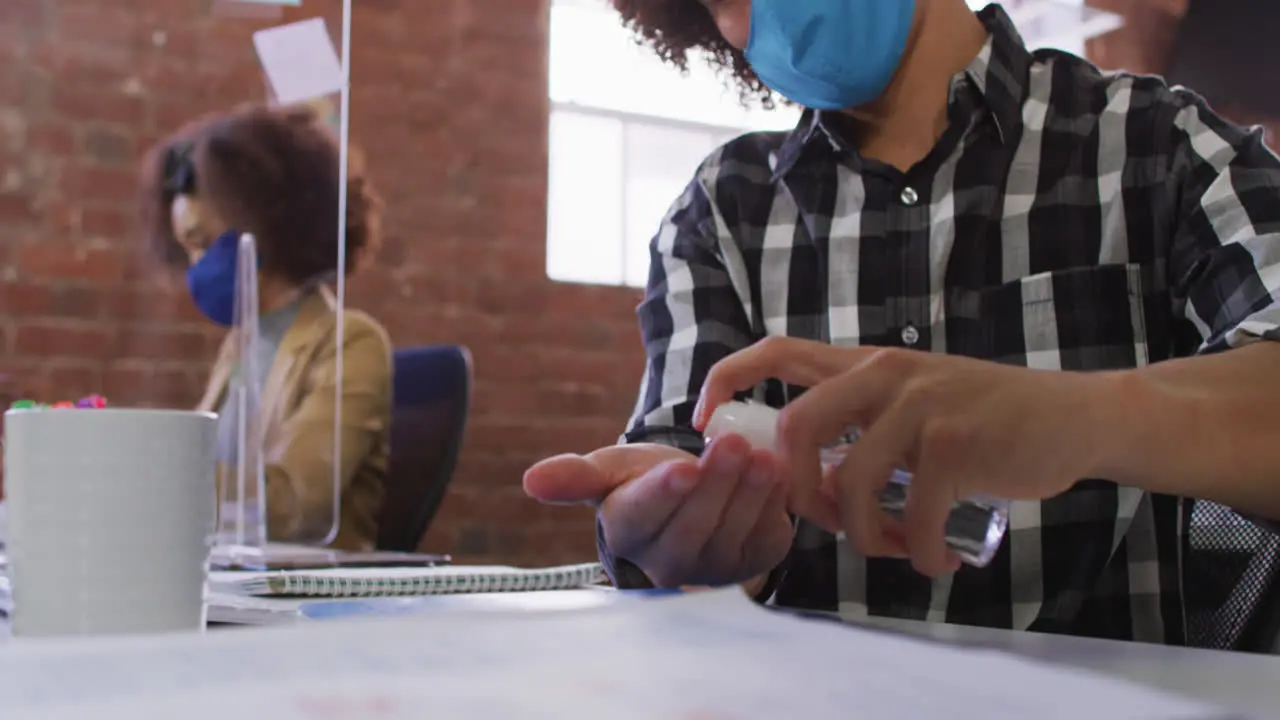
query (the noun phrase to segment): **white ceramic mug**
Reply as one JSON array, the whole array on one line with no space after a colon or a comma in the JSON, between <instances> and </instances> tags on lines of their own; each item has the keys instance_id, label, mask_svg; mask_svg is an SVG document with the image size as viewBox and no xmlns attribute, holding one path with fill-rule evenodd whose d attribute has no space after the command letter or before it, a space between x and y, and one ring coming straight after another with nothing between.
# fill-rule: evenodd
<instances>
[{"instance_id":1,"label":"white ceramic mug","mask_svg":"<svg viewBox=\"0 0 1280 720\"><path fill-rule=\"evenodd\" d=\"M127 634L203 630L205 619L204 595L216 513L216 415L188 410L108 409L12 409L5 414L4 470L9 524L6 546L12 590L12 632L19 636Z\"/></svg>"}]
</instances>

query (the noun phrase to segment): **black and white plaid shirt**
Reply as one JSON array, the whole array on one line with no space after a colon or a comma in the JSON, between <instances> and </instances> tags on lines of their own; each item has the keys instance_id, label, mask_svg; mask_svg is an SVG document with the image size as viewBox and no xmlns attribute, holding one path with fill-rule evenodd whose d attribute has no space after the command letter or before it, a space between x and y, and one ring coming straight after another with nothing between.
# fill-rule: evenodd
<instances>
[{"instance_id":1,"label":"black and white plaid shirt","mask_svg":"<svg viewBox=\"0 0 1280 720\"><path fill-rule=\"evenodd\" d=\"M749 133L711 154L673 207L652 244L651 276L639 314L648 356L647 372L626 442L665 442L699 453L704 442L689 424L700 387L713 363L767 335L793 336L843 345L899 346L975 357L1040 369L1119 370L1280 336L1280 162L1263 146L1260 134L1230 125L1189 92L1169 88L1156 78L1103 73L1079 58L1049 50L1029 54L1005 13L994 5L979 13L991 36L981 54L951 83L950 128L930 155L906 174L860 156L839 131L839 116L808 111L792 133ZM1012 504L1009 534L991 565L930 581L902 561L860 558L843 542L802 521L772 601L798 608L1174 643L1185 641L1179 558L1187 519L1183 500L1086 479L1057 499ZM647 585L637 567L613 560L601 542L602 556L620 587ZM774 384L758 389L755 397L780 407L799 390Z\"/></svg>"}]
</instances>

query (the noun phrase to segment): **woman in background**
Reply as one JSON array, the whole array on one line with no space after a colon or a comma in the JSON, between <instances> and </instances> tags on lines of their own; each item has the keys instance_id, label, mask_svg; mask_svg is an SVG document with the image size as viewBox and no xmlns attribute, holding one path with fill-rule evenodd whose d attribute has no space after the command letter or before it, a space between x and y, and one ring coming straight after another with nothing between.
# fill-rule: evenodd
<instances>
[{"instance_id":1,"label":"woman in background","mask_svg":"<svg viewBox=\"0 0 1280 720\"><path fill-rule=\"evenodd\" d=\"M144 166L142 214L153 247L163 260L185 269L193 303L211 322L229 329L233 322L240 234L252 232L257 244L260 308L257 368L262 426L268 537L274 541L315 541L326 537L333 519L334 463L338 464L341 487L338 531L330 546L355 552L374 548L387 464L392 373L390 341L380 324L362 312L337 308L328 284L336 278L338 248L339 144L312 109L248 107L199 119L153 149ZM378 244L381 206L356 158L349 164L345 271L350 273L367 260ZM220 477L236 466L238 414L226 389L240 366L234 334L227 333L199 409L218 412ZM337 312L343 312L342 365L338 376ZM335 444L336 394L341 386L341 438Z\"/></svg>"}]
</instances>

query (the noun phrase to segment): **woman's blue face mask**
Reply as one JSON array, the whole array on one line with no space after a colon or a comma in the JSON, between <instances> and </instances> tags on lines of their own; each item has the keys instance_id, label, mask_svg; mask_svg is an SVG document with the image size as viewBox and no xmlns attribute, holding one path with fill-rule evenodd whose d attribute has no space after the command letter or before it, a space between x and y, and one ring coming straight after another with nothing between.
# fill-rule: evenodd
<instances>
[{"instance_id":1,"label":"woman's blue face mask","mask_svg":"<svg viewBox=\"0 0 1280 720\"><path fill-rule=\"evenodd\" d=\"M238 254L240 233L229 230L215 239L198 261L189 267L187 273L187 283L194 304L209 320L223 327L230 327L234 322L235 303L237 287Z\"/></svg>"},{"instance_id":2,"label":"woman's blue face mask","mask_svg":"<svg viewBox=\"0 0 1280 720\"><path fill-rule=\"evenodd\" d=\"M745 56L755 73L765 85L797 104L821 110L838 110L866 105L884 92L898 68L906 48L915 10L915 0L752 0L750 30Z\"/></svg>"}]
</instances>

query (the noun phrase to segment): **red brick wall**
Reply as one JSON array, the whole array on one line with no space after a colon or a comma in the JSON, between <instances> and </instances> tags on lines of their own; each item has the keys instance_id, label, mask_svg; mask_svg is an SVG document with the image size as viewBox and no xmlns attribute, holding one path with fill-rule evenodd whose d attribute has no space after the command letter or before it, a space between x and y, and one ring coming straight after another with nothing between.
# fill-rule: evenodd
<instances>
[{"instance_id":1,"label":"red brick wall","mask_svg":"<svg viewBox=\"0 0 1280 720\"><path fill-rule=\"evenodd\" d=\"M385 321L397 346L453 341L472 348L477 376L472 416L460 468L426 545L467 557L538 563L594 556L589 511L541 508L524 498L519 486L522 469L540 456L612 443L625 420L641 369L632 290L559 285L544 278L547 116L545 0L360 0L354 3L352 127L389 206L387 245L378 265L353 281L349 301ZM0 373L13 374L27 392L54 400L100 390L116 403L192 404L198 396L217 339L179 290L141 257L133 206L136 160L148 144L193 115L264 96L250 41L252 31L281 20L221 16L208 0L0 0ZM287 21L322 12L336 35L339 19L337 0L305 0L303 13L288 11Z\"/></svg>"}]
</instances>

